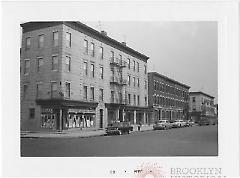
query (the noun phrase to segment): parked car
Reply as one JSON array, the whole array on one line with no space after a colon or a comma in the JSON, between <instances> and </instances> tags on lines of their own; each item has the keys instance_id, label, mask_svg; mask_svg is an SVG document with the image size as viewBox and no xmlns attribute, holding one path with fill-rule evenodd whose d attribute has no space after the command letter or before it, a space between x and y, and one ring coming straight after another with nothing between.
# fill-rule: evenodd
<instances>
[{"instance_id":1,"label":"parked car","mask_svg":"<svg viewBox=\"0 0 240 178\"><path fill-rule=\"evenodd\" d=\"M116 135L129 134L132 130L133 132L133 126L131 126L130 122L115 122L110 124L109 124L107 128L106 129L106 134L109 135Z\"/></svg>"},{"instance_id":2,"label":"parked car","mask_svg":"<svg viewBox=\"0 0 240 178\"><path fill-rule=\"evenodd\" d=\"M186 126L188 127L192 127L195 123L193 121L189 120L186 121Z\"/></svg>"},{"instance_id":3,"label":"parked car","mask_svg":"<svg viewBox=\"0 0 240 178\"><path fill-rule=\"evenodd\" d=\"M161 120L157 122L153 125L153 129L155 130L159 130L163 129L166 130L171 128L171 125L169 121L167 120Z\"/></svg>"},{"instance_id":4,"label":"parked car","mask_svg":"<svg viewBox=\"0 0 240 178\"><path fill-rule=\"evenodd\" d=\"M198 123L199 126L210 125L210 121L207 119L200 119L200 121Z\"/></svg>"},{"instance_id":5,"label":"parked car","mask_svg":"<svg viewBox=\"0 0 240 178\"><path fill-rule=\"evenodd\" d=\"M175 120L172 125L172 129L173 128L185 127L186 126L186 122L182 120Z\"/></svg>"}]
</instances>

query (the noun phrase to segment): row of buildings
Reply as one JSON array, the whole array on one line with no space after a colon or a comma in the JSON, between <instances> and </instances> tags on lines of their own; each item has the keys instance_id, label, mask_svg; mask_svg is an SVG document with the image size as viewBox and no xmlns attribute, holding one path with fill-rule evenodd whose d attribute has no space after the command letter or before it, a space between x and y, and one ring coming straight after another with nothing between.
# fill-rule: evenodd
<instances>
[{"instance_id":1,"label":"row of buildings","mask_svg":"<svg viewBox=\"0 0 240 178\"><path fill-rule=\"evenodd\" d=\"M79 22L65 21L57 21L55 22L30 22L21 24L22 30L22 45L20 53L21 98L21 130L30 130L49 129L60 130L79 127L104 128L110 123L117 121L128 121L132 124L151 124L161 119L167 119L171 120L182 119L191 117L197 119L199 113L211 116L214 112L214 97L202 92L189 92L190 87L172 79L155 72L147 72L147 62L149 57L129 47L123 42L121 43L109 37L105 31L99 32Z\"/></svg>"}]
</instances>

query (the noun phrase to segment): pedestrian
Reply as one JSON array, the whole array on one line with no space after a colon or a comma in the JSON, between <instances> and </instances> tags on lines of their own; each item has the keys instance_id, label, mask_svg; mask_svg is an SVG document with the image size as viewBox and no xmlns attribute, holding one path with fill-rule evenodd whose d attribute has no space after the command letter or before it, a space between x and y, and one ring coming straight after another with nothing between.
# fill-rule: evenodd
<instances>
[{"instance_id":1,"label":"pedestrian","mask_svg":"<svg viewBox=\"0 0 240 178\"><path fill-rule=\"evenodd\" d=\"M138 131L142 130L141 129L141 122L139 122L138 127Z\"/></svg>"}]
</instances>

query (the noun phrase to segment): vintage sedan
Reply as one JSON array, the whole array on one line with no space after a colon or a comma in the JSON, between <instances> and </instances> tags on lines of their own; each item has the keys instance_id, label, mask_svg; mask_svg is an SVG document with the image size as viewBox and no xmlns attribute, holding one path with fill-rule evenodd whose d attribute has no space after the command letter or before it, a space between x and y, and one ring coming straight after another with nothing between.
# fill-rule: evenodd
<instances>
[{"instance_id":1,"label":"vintage sedan","mask_svg":"<svg viewBox=\"0 0 240 178\"><path fill-rule=\"evenodd\" d=\"M173 129L174 128L186 127L186 122L183 120L175 120L172 125Z\"/></svg>"},{"instance_id":2,"label":"vintage sedan","mask_svg":"<svg viewBox=\"0 0 240 178\"><path fill-rule=\"evenodd\" d=\"M153 125L153 129L155 130L159 130L163 129L166 130L171 128L171 125L169 121L167 120L161 120L157 122Z\"/></svg>"},{"instance_id":3,"label":"vintage sedan","mask_svg":"<svg viewBox=\"0 0 240 178\"><path fill-rule=\"evenodd\" d=\"M115 122L113 123L108 125L108 127L106 129L106 135L116 135L129 134L132 130L133 132L133 126L130 126L132 125L128 122Z\"/></svg>"}]
</instances>

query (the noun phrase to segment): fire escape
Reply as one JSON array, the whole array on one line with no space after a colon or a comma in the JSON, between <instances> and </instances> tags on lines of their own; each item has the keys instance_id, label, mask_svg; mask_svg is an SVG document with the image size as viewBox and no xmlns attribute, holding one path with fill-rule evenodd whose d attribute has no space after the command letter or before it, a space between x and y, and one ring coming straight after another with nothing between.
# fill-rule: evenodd
<instances>
[{"instance_id":1,"label":"fire escape","mask_svg":"<svg viewBox=\"0 0 240 178\"><path fill-rule=\"evenodd\" d=\"M111 91L115 92L114 93L114 99L113 97L111 103L118 104L127 104L127 100L126 87L127 82L124 78L123 80L123 68L126 67L126 62L124 61L120 58L114 58L114 57L110 59L110 64L111 72L112 72L110 81Z\"/></svg>"}]
</instances>

